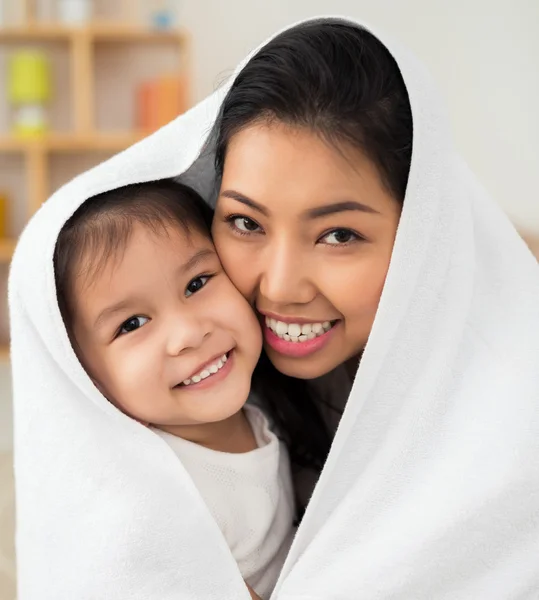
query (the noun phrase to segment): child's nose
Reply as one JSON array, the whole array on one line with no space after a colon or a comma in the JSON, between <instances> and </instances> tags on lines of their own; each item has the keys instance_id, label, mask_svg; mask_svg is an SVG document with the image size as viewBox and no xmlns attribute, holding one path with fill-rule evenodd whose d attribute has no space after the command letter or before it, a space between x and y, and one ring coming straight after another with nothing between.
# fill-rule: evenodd
<instances>
[{"instance_id":1,"label":"child's nose","mask_svg":"<svg viewBox=\"0 0 539 600\"><path fill-rule=\"evenodd\" d=\"M174 356L178 355L183 352L200 347L206 337L210 336L212 328L210 320L191 316L186 316L182 318L177 318L170 324L167 339L167 354Z\"/></svg>"}]
</instances>

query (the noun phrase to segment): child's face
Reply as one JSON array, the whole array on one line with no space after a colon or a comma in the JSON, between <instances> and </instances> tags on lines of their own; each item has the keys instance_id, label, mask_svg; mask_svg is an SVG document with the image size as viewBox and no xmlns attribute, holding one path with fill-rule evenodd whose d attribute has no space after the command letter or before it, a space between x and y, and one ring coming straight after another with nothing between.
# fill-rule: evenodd
<instances>
[{"instance_id":1,"label":"child's face","mask_svg":"<svg viewBox=\"0 0 539 600\"><path fill-rule=\"evenodd\" d=\"M104 395L119 408L137 420L163 427L191 425L220 421L240 411L249 394L252 373L260 354L262 341L260 327L252 310L224 273L211 241L194 230L189 237L178 228L169 227L167 232L158 235L136 224L124 252L112 257L88 284L81 277L74 284L75 306L73 330L81 362Z\"/></svg>"}]
</instances>

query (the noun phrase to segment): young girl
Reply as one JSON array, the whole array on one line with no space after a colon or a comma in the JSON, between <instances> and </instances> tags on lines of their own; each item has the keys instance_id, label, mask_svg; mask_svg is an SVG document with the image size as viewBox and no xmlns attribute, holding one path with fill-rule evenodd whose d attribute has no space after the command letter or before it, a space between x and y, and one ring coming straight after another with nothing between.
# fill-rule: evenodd
<instances>
[{"instance_id":1,"label":"young girl","mask_svg":"<svg viewBox=\"0 0 539 600\"><path fill-rule=\"evenodd\" d=\"M245 580L263 598L269 598L293 536L294 503L287 450L270 429L262 410L246 402L250 394L251 378L261 350L261 331L253 312L222 270L209 234L211 211L194 191L180 184L167 180L120 188L88 199L70 218L60 232L53 259L60 309L79 359L101 393L121 411L149 427L168 444L187 470L220 528Z\"/></svg>"}]
</instances>

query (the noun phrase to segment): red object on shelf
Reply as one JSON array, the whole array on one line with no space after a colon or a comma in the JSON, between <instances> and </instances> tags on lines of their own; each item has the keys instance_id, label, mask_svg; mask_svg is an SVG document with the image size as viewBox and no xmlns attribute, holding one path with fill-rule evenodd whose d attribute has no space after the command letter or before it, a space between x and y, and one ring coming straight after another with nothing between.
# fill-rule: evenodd
<instances>
[{"instance_id":1,"label":"red object on shelf","mask_svg":"<svg viewBox=\"0 0 539 600\"><path fill-rule=\"evenodd\" d=\"M186 110L185 85L181 77L177 76L165 76L154 80L144 82L139 86L137 100L137 127L144 132L149 133L158 129L174 119Z\"/></svg>"}]
</instances>

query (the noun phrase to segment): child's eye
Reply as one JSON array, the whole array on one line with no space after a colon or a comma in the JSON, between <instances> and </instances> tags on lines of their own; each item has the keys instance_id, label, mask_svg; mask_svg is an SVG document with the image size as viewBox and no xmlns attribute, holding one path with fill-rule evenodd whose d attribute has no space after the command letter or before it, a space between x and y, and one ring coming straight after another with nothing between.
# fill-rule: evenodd
<instances>
[{"instance_id":1,"label":"child's eye","mask_svg":"<svg viewBox=\"0 0 539 600\"><path fill-rule=\"evenodd\" d=\"M251 233L255 233L263 230L255 221L248 217L240 215L231 215L226 218L226 220L234 231L243 235L246 235Z\"/></svg>"},{"instance_id":2,"label":"child's eye","mask_svg":"<svg viewBox=\"0 0 539 600\"><path fill-rule=\"evenodd\" d=\"M358 234L349 229L343 228L339 228L331 231L327 233L321 238L320 237L320 242L330 245L336 246L339 245L347 245L353 242L358 241L362 239Z\"/></svg>"},{"instance_id":3,"label":"child's eye","mask_svg":"<svg viewBox=\"0 0 539 600\"><path fill-rule=\"evenodd\" d=\"M141 316L132 316L122 324L118 332L118 335L122 335L133 331L140 328L148 322L149 318Z\"/></svg>"},{"instance_id":4,"label":"child's eye","mask_svg":"<svg viewBox=\"0 0 539 600\"><path fill-rule=\"evenodd\" d=\"M197 277L190 281L186 288L185 296L188 297L194 294L204 287L207 283L212 277L211 275L202 275Z\"/></svg>"}]
</instances>

